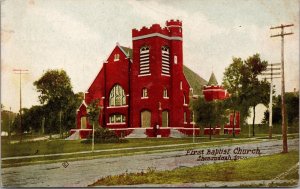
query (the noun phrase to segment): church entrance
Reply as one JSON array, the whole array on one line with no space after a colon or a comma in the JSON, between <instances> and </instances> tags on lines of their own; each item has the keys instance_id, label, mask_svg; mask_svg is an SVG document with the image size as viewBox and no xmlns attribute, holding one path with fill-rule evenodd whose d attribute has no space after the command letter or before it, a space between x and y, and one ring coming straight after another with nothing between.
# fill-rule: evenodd
<instances>
[{"instance_id":1,"label":"church entrance","mask_svg":"<svg viewBox=\"0 0 300 189\"><path fill-rule=\"evenodd\" d=\"M151 112L147 110L143 111L141 113L141 127L143 128L150 127L151 125Z\"/></svg>"}]
</instances>

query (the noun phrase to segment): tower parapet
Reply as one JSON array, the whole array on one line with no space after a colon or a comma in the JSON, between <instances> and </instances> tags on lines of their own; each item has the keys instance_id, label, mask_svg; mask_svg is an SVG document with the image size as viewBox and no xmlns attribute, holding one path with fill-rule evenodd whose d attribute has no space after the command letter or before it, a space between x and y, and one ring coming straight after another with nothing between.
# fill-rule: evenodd
<instances>
[{"instance_id":1,"label":"tower parapet","mask_svg":"<svg viewBox=\"0 0 300 189\"><path fill-rule=\"evenodd\" d=\"M175 20L171 19L170 21L166 21L166 26L169 27L182 27L182 21L178 20Z\"/></svg>"},{"instance_id":2,"label":"tower parapet","mask_svg":"<svg viewBox=\"0 0 300 189\"><path fill-rule=\"evenodd\" d=\"M182 37L182 22L179 20L171 20L166 22L166 26L167 26L170 32L170 36L173 36Z\"/></svg>"},{"instance_id":3,"label":"tower parapet","mask_svg":"<svg viewBox=\"0 0 300 189\"><path fill-rule=\"evenodd\" d=\"M132 37L136 37L150 34L154 33L158 33L169 36L170 35L168 30L167 27L162 28L159 24L153 24L150 28L146 27L145 26L140 29L141 30L133 29L132 30Z\"/></svg>"},{"instance_id":4,"label":"tower parapet","mask_svg":"<svg viewBox=\"0 0 300 189\"><path fill-rule=\"evenodd\" d=\"M156 33L164 35L170 37L174 36L181 37L182 35L182 22L178 20L169 20L171 21L166 21L166 27L163 27L163 28L158 24L153 24L150 28L143 26L140 30L136 29L132 29L132 36L133 38L137 37L151 34Z\"/></svg>"}]
</instances>

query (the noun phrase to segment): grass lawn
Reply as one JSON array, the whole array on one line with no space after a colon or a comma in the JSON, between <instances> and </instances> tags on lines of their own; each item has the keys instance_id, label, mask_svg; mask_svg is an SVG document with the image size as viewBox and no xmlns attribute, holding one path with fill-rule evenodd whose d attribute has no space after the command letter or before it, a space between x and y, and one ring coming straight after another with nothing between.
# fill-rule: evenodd
<instances>
[{"instance_id":1,"label":"grass lawn","mask_svg":"<svg viewBox=\"0 0 300 189\"><path fill-rule=\"evenodd\" d=\"M299 160L299 151L292 151L286 154L278 154L235 161L230 161L222 163L217 163L189 168L179 168L169 171L157 171L149 169L148 172L132 173L106 177L102 178L90 186L113 185L122 185L145 184L167 184L190 183L194 183L214 181L238 181L261 180L271 180L280 174L286 171L296 164ZM298 171L287 175L285 179L299 179Z\"/></svg>"},{"instance_id":2,"label":"grass lawn","mask_svg":"<svg viewBox=\"0 0 300 189\"><path fill-rule=\"evenodd\" d=\"M58 139L56 140L32 141L19 143L9 144L2 140L2 157L24 156L31 155L46 154L63 153L74 152L87 151L91 150L91 144L85 144L78 140L73 141L63 140ZM153 146L169 144L191 143L193 139L187 138L182 138L178 139L172 138L163 138L159 139L153 138L154 139L126 139L129 141L125 143L113 143L95 144L95 150L109 149L120 148L132 147ZM38 149L38 154L37 152Z\"/></svg>"},{"instance_id":3,"label":"grass lawn","mask_svg":"<svg viewBox=\"0 0 300 189\"><path fill-rule=\"evenodd\" d=\"M25 141L21 143L17 143L9 144L5 138L1 138L1 158L9 157L22 156L35 155L46 154L67 153L72 152L91 151L91 144L85 144L78 140L72 141L60 139L47 140L39 141ZM99 150L121 148L136 147L155 146L164 145L192 143L193 139L190 137L185 138L148 138L126 139L128 141L124 143L107 143L95 144L95 150ZM213 136L211 142L213 143L217 143L224 140L233 140L232 136L224 135L220 136ZM196 143L209 142L209 135L204 137L194 139ZM242 139L243 137L238 136L234 139Z\"/></svg>"},{"instance_id":4,"label":"grass lawn","mask_svg":"<svg viewBox=\"0 0 300 189\"><path fill-rule=\"evenodd\" d=\"M156 153L158 150L163 151L187 150L189 148L206 147L238 144L251 142L251 143L260 141L258 140L250 140L246 139L242 140L222 139L215 139L211 141L206 138L197 139L197 143L191 144L192 140L191 138L184 138L180 139L170 138L156 138L154 139L128 139L128 143L104 144L95 144L95 150L101 150L134 147L150 147L145 149L127 149L115 151L93 152L78 154L73 154L56 156L46 157L36 157L21 159L2 160L2 168L6 167L26 165L36 163L49 163L67 160L68 161L72 161L105 157L110 157L139 154ZM2 144L2 157L34 155L38 155L73 152L87 151L91 151L91 144L85 144L77 141L53 140L51 141L40 141L9 144ZM167 144L187 144L180 146L174 146L156 147L159 145L164 145Z\"/></svg>"},{"instance_id":5,"label":"grass lawn","mask_svg":"<svg viewBox=\"0 0 300 189\"><path fill-rule=\"evenodd\" d=\"M193 140L192 137L182 138L157 138L135 139L126 139L127 143L117 143L95 144L95 150L101 150L121 148L158 146L162 145L187 144L183 146L161 147L142 149L136 149L130 150L126 149L118 151L112 151L88 153L64 155L48 157L38 157L14 160L2 160L2 167L20 166L23 165L39 163L50 163L64 160L71 161L104 157L108 157L139 154L146 153L154 153L158 151L166 151L185 150L190 148L210 146L217 145L215 146L227 145L250 142L250 144L259 140L249 140L247 135L238 135L233 140L232 135L218 135L212 136L212 140L210 141L207 135L196 138L194 144L191 144ZM91 144L84 144L79 140L73 141L69 141L61 139L46 140L40 141L24 141L21 143L17 143L9 144L7 138L8 137L1 137L1 157L4 158L9 157L24 156L41 155L54 154L78 152L84 152L91 151ZM268 134L266 134L261 131L255 136L268 139ZM300 136L296 133L288 138L297 138ZM31 138L34 137L30 135L26 136L24 134L24 138ZM281 139L280 135L272 138L276 139Z\"/></svg>"},{"instance_id":6,"label":"grass lawn","mask_svg":"<svg viewBox=\"0 0 300 189\"><path fill-rule=\"evenodd\" d=\"M268 136L269 131L269 127L268 125L258 124L260 125L255 125L255 136L263 135L267 135ZM241 132L240 137L248 137L249 135L249 126L250 128L250 133L252 138L252 136L253 128L251 124L247 125L245 125L241 127ZM295 124L293 125L289 125L288 124L287 133L299 133L299 124ZM282 134L282 131L281 124L275 124L274 126L273 124L272 133L273 135L280 134Z\"/></svg>"}]
</instances>

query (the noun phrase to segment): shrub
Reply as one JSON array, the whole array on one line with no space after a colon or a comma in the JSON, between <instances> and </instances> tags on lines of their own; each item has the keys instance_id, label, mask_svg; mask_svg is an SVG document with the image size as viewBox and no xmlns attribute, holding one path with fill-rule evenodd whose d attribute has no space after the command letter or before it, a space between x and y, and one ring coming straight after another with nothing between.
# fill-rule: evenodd
<instances>
[{"instance_id":1,"label":"shrub","mask_svg":"<svg viewBox=\"0 0 300 189\"><path fill-rule=\"evenodd\" d=\"M120 139L115 133L115 132L108 130L110 129L103 128L99 128L95 130L94 135L94 142L97 143L121 143L126 142L128 141L124 139ZM87 140L83 141L83 143L91 143L92 141L92 133L88 136Z\"/></svg>"}]
</instances>

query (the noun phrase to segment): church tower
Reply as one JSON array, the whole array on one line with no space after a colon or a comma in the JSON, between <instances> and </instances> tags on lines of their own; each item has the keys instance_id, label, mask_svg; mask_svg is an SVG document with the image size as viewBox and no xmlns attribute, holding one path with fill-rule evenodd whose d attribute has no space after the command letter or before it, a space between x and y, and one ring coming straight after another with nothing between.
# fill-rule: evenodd
<instances>
[{"instance_id":1,"label":"church tower","mask_svg":"<svg viewBox=\"0 0 300 189\"><path fill-rule=\"evenodd\" d=\"M188 98L189 94L189 86L183 74L182 39L182 22L178 20L171 20L166 22L166 27L162 28L159 24L153 24L150 28L144 27L140 30L134 29L132 31L133 49L133 62L131 68L131 101L130 99L131 105L131 123L130 127L135 127L150 128L158 125L162 129L166 127L182 127L189 122Z\"/></svg>"}]
</instances>

